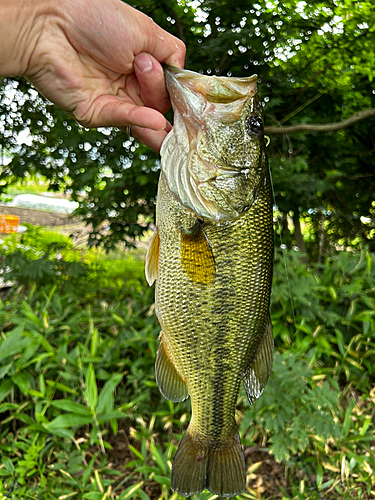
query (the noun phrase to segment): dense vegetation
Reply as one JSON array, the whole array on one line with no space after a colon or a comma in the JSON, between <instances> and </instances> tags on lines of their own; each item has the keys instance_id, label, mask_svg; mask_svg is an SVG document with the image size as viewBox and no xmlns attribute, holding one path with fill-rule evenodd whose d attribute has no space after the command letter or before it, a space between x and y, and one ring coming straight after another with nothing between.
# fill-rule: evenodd
<instances>
[{"instance_id":1,"label":"dense vegetation","mask_svg":"<svg viewBox=\"0 0 375 500\"><path fill-rule=\"evenodd\" d=\"M334 124L375 106L373 79L375 71L375 10L370 0L295 1L197 0L134 0L134 5L188 44L186 67L209 74L244 76L257 73L270 140L268 148L274 188L276 250L271 312L276 345L273 372L263 396L250 408L242 391L236 411L248 466L248 486L240 500L284 500L361 499L374 498L375 400L375 232L374 115L345 128L315 132L313 124ZM81 204L77 212L91 227L90 246L101 243L113 252L75 247L69 238L30 225L25 234L8 236L0 246L0 277L12 286L0 294L0 499L177 500L170 487L171 462L189 417L189 402L174 404L162 398L155 383L154 364L159 328L154 315L153 290L146 286L142 253L119 250L119 240L131 244L147 232L154 219L156 186L160 164L158 155L115 129L86 130L40 96L24 79L2 79L0 85L0 197L12 195L12 188L32 177L46 179L51 190L64 190ZM311 129L297 132L286 127L304 124ZM204 492L192 498L203 500L215 498Z\"/></svg>"},{"instance_id":2,"label":"dense vegetation","mask_svg":"<svg viewBox=\"0 0 375 500\"><path fill-rule=\"evenodd\" d=\"M266 127L341 122L357 112L375 108L373 77L375 70L375 50L373 40L375 25L375 10L371 1L342 0L302 2L296 0L286 1L201 0L194 2L183 0L135 0L134 5L149 15L161 26L185 41L187 46L186 68L209 74L244 76L255 73L259 74L259 92L264 102ZM126 239L129 243L147 230L154 217L156 187L160 165L158 155L115 129L86 130L78 125L62 111L46 102L25 81L4 79L0 88L0 141L4 165L0 173L0 194L13 182L35 172L43 173L49 180L51 189L66 189L80 204L78 211L92 227L91 243L101 242L109 247L117 241ZM367 243L374 252L374 197L375 187L374 164L374 135L375 115L343 130L323 132L270 133L271 142L268 148L274 184L275 202L280 211L280 217L291 243L299 246L314 261L322 260L334 245L358 245ZM312 237L306 249L301 235L301 225L309 227ZM19 134L27 128L30 141L19 146ZM109 225L110 232L102 230Z\"/></svg>"},{"instance_id":3,"label":"dense vegetation","mask_svg":"<svg viewBox=\"0 0 375 500\"><path fill-rule=\"evenodd\" d=\"M154 362L159 329L153 313L153 293L145 284L142 255L121 252L107 255L96 250L75 249L69 239L58 234L29 226L26 234L5 237L0 258L5 279L14 281L13 291L0 302L0 488L1 498L32 499L176 499L170 488L171 461L189 417L189 402L174 404L161 398L154 377ZM248 487L241 499L301 499L370 498L374 493L374 432L375 290L374 255L364 249L359 253L340 251L320 265L305 265L297 251L277 250L272 301L272 316L276 345L273 373L263 396L250 409L244 393L240 395L237 414L248 464ZM192 498L207 500L213 495L204 493ZM267 451L272 455L262 466Z\"/></svg>"}]
</instances>

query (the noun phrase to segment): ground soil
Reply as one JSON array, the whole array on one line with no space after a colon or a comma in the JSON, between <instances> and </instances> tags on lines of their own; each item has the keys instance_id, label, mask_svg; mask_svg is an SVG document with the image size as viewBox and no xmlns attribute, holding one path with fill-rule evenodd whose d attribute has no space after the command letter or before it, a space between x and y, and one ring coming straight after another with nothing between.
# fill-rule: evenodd
<instances>
[{"instance_id":1,"label":"ground soil","mask_svg":"<svg viewBox=\"0 0 375 500\"><path fill-rule=\"evenodd\" d=\"M90 229L76 217L70 215L45 211L23 208L12 207L0 205L0 214L8 214L20 216L20 225L27 223L44 227L49 227L54 229L63 234L72 236L75 243L79 245L86 242Z\"/></svg>"},{"instance_id":2,"label":"ground soil","mask_svg":"<svg viewBox=\"0 0 375 500\"><path fill-rule=\"evenodd\" d=\"M29 223L35 225L46 226L50 227L68 225L77 222L68 215L38 210L23 208L12 207L0 205L0 214L9 214L16 215L20 217L20 226L24 223Z\"/></svg>"},{"instance_id":3,"label":"ground soil","mask_svg":"<svg viewBox=\"0 0 375 500\"><path fill-rule=\"evenodd\" d=\"M287 489L287 482L285 469L285 465L275 461L274 457L265 451L263 451L256 447L245 449L245 455L247 459L247 464L248 468L255 464L260 464L259 467L248 475L248 486L254 495L260 498L275 499L283 498L284 493Z\"/></svg>"}]
</instances>

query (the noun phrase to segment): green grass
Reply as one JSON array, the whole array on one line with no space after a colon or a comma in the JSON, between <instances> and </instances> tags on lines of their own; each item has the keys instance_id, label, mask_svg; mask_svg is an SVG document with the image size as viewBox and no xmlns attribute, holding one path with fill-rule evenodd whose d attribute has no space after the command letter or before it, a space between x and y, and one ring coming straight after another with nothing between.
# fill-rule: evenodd
<instances>
[{"instance_id":1,"label":"green grass","mask_svg":"<svg viewBox=\"0 0 375 500\"><path fill-rule=\"evenodd\" d=\"M6 194L8 196L13 197L19 194L35 194L37 195L48 191L49 183L45 178L41 176L37 176L36 178L27 177L12 184L7 187Z\"/></svg>"},{"instance_id":2,"label":"green grass","mask_svg":"<svg viewBox=\"0 0 375 500\"><path fill-rule=\"evenodd\" d=\"M121 252L107 255L97 250L75 249L68 238L29 225L27 234L6 237L0 265L16 286L0 304L0 498L23 499L178 499L169 486L171 462L190 415L190 402L174 404L162 398L155 382L154 365L159 327L154 315L153 292L145 284L143 259L137 253ZM272 315L276 344L276 351L271 379L262 397L250 408L242 391L240 395L237 411L242 441L247 449L267 450L271 466L279 461L283 466L285 487L268 491L256 486L263 475L263 485L273 480L273 469L258 469L259 465L248 462L249 486L240 499L366 499L374 495L374 427L375 295L374 256L364 251L360 255L341 252L331 256L324 266L308 267L299 260L296 252L277 254L272 301ZM209 492L191 497L198 500L214 498Z\"/></svg>"}]
</instances>

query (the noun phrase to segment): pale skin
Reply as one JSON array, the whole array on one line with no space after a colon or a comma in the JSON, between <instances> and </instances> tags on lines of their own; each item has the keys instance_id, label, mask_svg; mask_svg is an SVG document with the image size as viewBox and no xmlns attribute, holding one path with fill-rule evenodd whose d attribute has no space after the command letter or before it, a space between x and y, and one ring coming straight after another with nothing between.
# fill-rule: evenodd
<instances>
[{"instance_id":1,"label":"pale skin","mask_svg":"<svg viewBox=\"0 0 375 500\"><path fill-rule=\"evenodd\" d=\"M115 126L123 130L130 125L132 134L154 150L159 151L161 144L171 127L163 115L171 107L165 85L162 64L167 64L182 68L184 64L185 48L182 42L163 30L148 17L119 0L0 0L0 76L24 76L48 99L65 110L79 123L88 128Z\"/></svg>"}]
</instances>

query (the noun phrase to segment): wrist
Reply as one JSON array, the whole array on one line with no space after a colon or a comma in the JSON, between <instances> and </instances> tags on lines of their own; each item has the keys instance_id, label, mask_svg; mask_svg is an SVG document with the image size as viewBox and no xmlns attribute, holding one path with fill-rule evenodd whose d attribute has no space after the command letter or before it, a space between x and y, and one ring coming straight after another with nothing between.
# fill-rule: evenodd
<instances>
[{"instance_id":1,"label":"wrist","mask_svg":"<svg viewBox=\"0 0 375 500\"><path fill-rule=\"evenodd\" d=\"M28 67L39 38L49 17L54 15L54 8L49 0L0 0L1 19L0 22L0 76L21 76L27 73Z\"/></svg>"}]
</instances>

